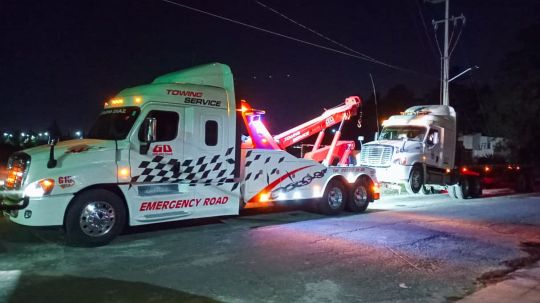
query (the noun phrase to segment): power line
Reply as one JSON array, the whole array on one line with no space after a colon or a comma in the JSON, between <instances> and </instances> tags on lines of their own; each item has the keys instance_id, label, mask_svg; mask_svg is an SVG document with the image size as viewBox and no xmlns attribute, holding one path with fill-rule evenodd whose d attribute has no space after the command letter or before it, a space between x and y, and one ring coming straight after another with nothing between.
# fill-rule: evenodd
<instances>
[{"instance_id":1,"label":"power line","mask_svg":"<svg viewBox=\"0 0 540 303\"><path fill-rule=\"evenodd\" d=\"M315 47L362 60L385 66L392 69L424 76L428 77L433 78L433 76L425 74L409 69L396 66L361 56L349 53L314 43L290 36L259 27L239 21L209 12L170 0L161 0L161 1L181 7L190 10L216 18L257 30L280 37Z\"/></svg>"},{"instance_id":2,"label":"power line","mask_svg":"<svg viewBox=\"0 0 540 303\"><path fill-rule=\"evenodd\" d=\"M430 48L434 54L435 57L437 57L435 51L433 44L429 35L427 27L425 21L424 15L418 2L419 0L417 1L415 1L416 6L418 10L420 18L421 18L423 29L424 27L424 32L426 36L427 41ZM439 53L441 56L440 46L439 48ZM435 36L435 40L437 40L436 38ZM438 46L438 41L437 44Z\"/></svg>"},{"instance_id":3,"label":"power line","mask_svg":"<svg viewBox=\"0 0 540 303\"><path fill-rule=\"evenodd\" d=\"M463 30L464 24L462 24L462 27L461 25L460 30L458 34L455 42L454 43L454 44L451 49L449 54L451 55L455 49L458 43L461 36Z\"/></svg>"},{"instance_id":4,"label":"power line","mask_svg":"<svg viewBox=\"0 0 540 303\"><path fill-rule=\"evenodd\" d=\"M365 54L359 52L347 46L328 37L302 24L296 21L280 12L275 9L270 7L259 1L255 1L256 3L265 8L287 20L313 33L332 43L333 43L347 50L372 60L379 61Z\"/></svg>"}]
</instances>

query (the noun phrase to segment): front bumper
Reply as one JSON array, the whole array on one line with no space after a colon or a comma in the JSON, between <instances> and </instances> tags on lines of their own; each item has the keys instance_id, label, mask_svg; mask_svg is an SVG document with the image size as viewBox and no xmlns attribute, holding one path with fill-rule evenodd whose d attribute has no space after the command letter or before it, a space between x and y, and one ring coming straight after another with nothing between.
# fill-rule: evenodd
<instances>
[{"instance_id":1,"label":"front bumper","mask_svg":"<svg viewBox=\"0 0 540 303\"><path fill-rule=\"evenodd\" d=\"M17 201L4 200L4 199L1 195L0 198L0 211L12 211L21 210L27 207L29 203L29 197L24 197L20 199Z\"/></svg>"},{"instance_id":2,"label":"front bumper","mask_svg":"<svg viewBox=\"0 0 540 303\"><path fill-rule=\"evenodd\" d=\"M73 195L67 195L47 196L36 198L31 198L25 197L17 203L15 204L10 200L3 200L0 197L0 209L9 220L15 223L28 226L59 226L63 225L65 212Z\"/></svg>"},{"instance_id":3,"label":"front bumper","mask_svg":"<svg viewBox=\"0 0 540 303\"><path fill-rule=\"evenodd\" d=\"M376 176L378 181L382 183L395 183L399 184L408 182L409 177L412 166L392 164L388 167L373 167L376 171Z\"/></svg>"}]
</instances>

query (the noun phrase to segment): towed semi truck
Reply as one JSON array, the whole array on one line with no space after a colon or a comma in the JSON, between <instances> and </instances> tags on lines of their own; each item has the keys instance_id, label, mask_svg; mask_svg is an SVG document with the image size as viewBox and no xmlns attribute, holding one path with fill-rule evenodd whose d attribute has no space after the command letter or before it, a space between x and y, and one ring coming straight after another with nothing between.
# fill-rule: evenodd
<instances>
[{"instance_id":1,"label":"towed semi truck","mask_svg":"<svg viewBox=\"0 0 540 303\"><path fill-rule=\"evenodd\" d=\"M0 192L0 209L12 222L29 226L63 226L68 244L93 246L106 244L118 235L124 227L188 219L216 216L237 215L241 209L259 207L294 200L308 200L321 213L332 215L346 209L355 212L363 212L369 204L380 197L374 168L348 165L349 153L354 147L354 141L340 141L340 130L335 134L331 145L320 147L325 129L336 124L341 126L361 109L360 97L348 97L343 104L325 111L321 116L273 137L264 124L264 111L252 108L246 101L236 102L232 72L227 65L216 63L190 68L158 77L152 83L125 89L108 101L85 139L57 142L17 152L10 157L8 163L8 175ZM304 158L296 157L286 152L285 148L314 134L318 134L318 145ZM249 136L242 136L240 127L243 120Z\"/></svg>"},{"instance_id":2,"label":"towed semi truck","mask_svg":"<svg viewBox=\"0 0 540 303\"><path fill-rule=\"evenodd\" d=\"M461 199L481 197L483 186L497 183L504 184L510 181L516 181L511 186L518 191L530 191L532 187L532 177L527 170L519 165L511 164L473 163L457 155L462 154L462 148L456 140L456 113L453 107L444 105L424 105L410 107L400 114L392 116L382 124L383 128L375 141L364 144L359 157L359 164L377 169L377 179L384 184L403 185L409 194L429 194L436 190L446 190L451 197Z\"/></svg>"}]
</instances>

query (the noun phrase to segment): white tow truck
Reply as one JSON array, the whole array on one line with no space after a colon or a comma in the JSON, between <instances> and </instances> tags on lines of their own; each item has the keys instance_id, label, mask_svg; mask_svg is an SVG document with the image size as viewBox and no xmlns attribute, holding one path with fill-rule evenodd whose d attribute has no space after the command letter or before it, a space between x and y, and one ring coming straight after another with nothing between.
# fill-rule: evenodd
<instances>
[{"instance_id":1,"label":"white tow truck","mask_svg":"<svg viewBox=\"0 0 540 303\"><path fill-rule=\"evenodd\" d=\"M356 212L364 211L369 203L379 198L379 191L374 168L348 165L349 153L354 147L354 141L339 141L340 131L336 132L332 145L321 147L325 129L339 123L341 128L344 122L356 114L361 104L360 97L348 97L343 105L324 111L323 115L276 136L272 136L264 125L264 111L252 109L246 101L236 103L232 73L227 65L215 63L191 68L157 77L152 83L126 89L105 103L105 107L84 139L66 141L32 148L13 154L8 161L8 176L0 196L0 208L12 222L29 226L63 226L68 244L94 246L109 243L126 225L133 226L154 223L214 216L237 215L242 208L263 207L274 203L295 200L313 200L317 210L326 214L335 214L345 209ZM302 158L298 158L286 152L285 148L314 134L320 134L311 153ZM245 123L249 136L247 140L241 141L241 118Z\"/></svg>"}]
</instances>

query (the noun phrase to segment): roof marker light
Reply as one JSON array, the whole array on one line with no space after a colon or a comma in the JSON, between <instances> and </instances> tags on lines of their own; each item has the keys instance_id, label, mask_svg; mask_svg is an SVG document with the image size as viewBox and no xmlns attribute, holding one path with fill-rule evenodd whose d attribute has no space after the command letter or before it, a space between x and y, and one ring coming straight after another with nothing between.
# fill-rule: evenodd
<instances>
[{"instance_id":1,"label":"roof marker light","mask_svg":"<svg viewBox=\"0 0 540 303\"><path fill-rule=\"evenodd\" d=\"M112 106L119 106L123 105L124 101L123 99L119 98L114 98L116 99L111 99L110 101Z\"/></svg>"}]
</instances>

